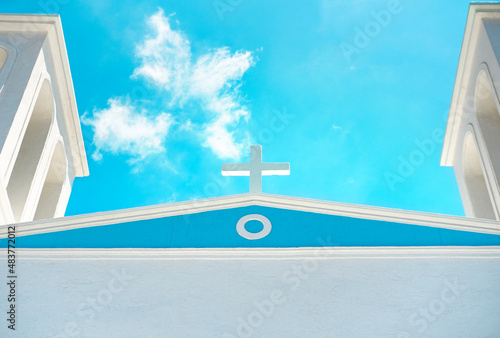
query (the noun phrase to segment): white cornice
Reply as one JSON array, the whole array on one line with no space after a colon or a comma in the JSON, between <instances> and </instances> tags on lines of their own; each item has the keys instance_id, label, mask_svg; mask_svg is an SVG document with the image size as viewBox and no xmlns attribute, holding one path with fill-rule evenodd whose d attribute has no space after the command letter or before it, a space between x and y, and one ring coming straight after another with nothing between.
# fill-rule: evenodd
<instances>
[{"instance_id":1,"label":"white cornice","mask_svg":"<svg viewBox=\"0 0 500 338\"><path fill-rule=\"evenodd\" d=\"M21 223L16 224L16 236L23 236L99 226L196 213L255 205L260 206L277 208L323 214L391 222L403 224L409 224L463 231L500 235L500 222L496 221L401 210L309 199L267 194L249 194L244 194L173 203L89 214ZM0 229L0 238L6 238L8 225L2 225Z\"/></svg>"},{"instance_id":2,"label":"white cornice","mask_svg":"<svg viewBox=\"0 0 500 338\"><path fill-rule=\"evenodd\" d=\"M500 246L494 246L478 247L448 246L446 247L332 247L278 248L214 248L192 249L71 249L17 249L16 252L23 261L30 260L70 260L75 261L82 260L89 261L110 260L142 261L203 260L283 260L306 259L318 260L389 259L500 259Z\"/></svg>"},{"instance_id":3,"label":"white cornice","mask_svg":"<svg viewBox=\"0 0 500 338\"><path fill-rule=\"evenodd\" d=\"M61 22L59 15L34 15L0 14L0 31L9 31L25 33L35 33L46 32L49 43L57 80L59 84L63 107L64 119L67 127L72 159L76 176L87 176L89 173L87 161L77 107L74 89Z\"/></svg>"}]
</instances>

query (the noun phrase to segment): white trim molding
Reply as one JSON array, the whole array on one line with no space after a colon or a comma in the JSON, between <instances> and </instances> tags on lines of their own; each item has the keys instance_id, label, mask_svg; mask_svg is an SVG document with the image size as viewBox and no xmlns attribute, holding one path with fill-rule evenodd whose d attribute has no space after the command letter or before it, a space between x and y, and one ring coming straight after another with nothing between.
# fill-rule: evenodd
<instances>
[{"instance_id":1,"label":"white trim molding","mask_svg":"<svg viewBox=\"0 0 500 338\"><path fill-rule=\"evenodd\" d=\"M16 251L23 260L83 260L90 261L97 260L136 261L203 260L265 260L316 259L320 260L331 259L341 260L350 259L452 259L500 259L500 246L473 247L455 246L445 247L313 247L291 248L204 248L196 249L190 248L174 249L170 248L154 249L139 249L135 248L123 249L29 249L17 249ZM7 258L2 256L0 260Z\"/></svg>"}]
</instances>

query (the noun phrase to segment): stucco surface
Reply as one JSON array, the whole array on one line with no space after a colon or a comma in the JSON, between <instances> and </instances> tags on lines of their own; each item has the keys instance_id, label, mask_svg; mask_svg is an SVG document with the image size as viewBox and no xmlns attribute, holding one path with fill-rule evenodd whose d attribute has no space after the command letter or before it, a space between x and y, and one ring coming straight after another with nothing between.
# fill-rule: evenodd
<instances>
[{"instance_id":1,"label":"stucco surface","mask_svg":"<svg viewBox=\"0 0 500 338\"><path fill-rule=\"evenodd\" d=\"M494 337L500 334L500 249L496 247L479 249L467 248L386 249L354 248L323 248L297 249L110 250L23 250L18 256L18 317L16 335L11 334L4 323L0 329L0 336L25 337L419 337ZM6 284L2 283L0 293L7 294Z\"/></svg>"}]
</instances>

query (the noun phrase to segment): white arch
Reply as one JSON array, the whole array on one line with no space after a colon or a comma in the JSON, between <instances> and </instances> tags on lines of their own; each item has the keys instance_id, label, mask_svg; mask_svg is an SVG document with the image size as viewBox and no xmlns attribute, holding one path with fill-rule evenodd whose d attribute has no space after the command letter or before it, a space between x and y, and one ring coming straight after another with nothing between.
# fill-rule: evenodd
<instances>
[{"instance_id":1,"label":"white arch","mask_svg":"<svg viewBox=\"0 0 500 338\"><path fill-rule=\"evenodd\" d=\"M24 133L23 139L7 186L7 191L11 204L14 216L18 222L23 212L28 195L46 142L49 131L53 122L54 110L55 108L51 84L47 78L41 84L35 104L31 113L28 125Z\"/></svg>"},{"instance_id":2,"label":"white arch","mask_svg":"<svg viewBox=\"0 0 500 338\"><path fill-rule=\"evenodd\" d=\"M62 141L56 142L56 144L52 153L50 164L43 186L42 190L36 211L35 210L34 220L53 218L55 216L61 193L67 174L67 161L64 148Z\"/></svg>"},{"instance_id":3,"label":"white arch","mask_svg":"<svg viewBox=\"0 0 500 338\"><path fill-rule=\"evenodd\" d=\"M482 68L477 77L475 92L475 111L480 133L482 137L486 156L483 160L489 167L493 168L495 179L500 178L500 153L497 146L500 145L500 116L498 106L498 99L492 83L490 74L485 64Z\"/></svg>"},{"instance_id":4,"label":"white arch","mask_svg":"<svg viewBox=\"0 0 500 338\"><path fill-rule=\"evenodd\" d=\"M478 149L474 133L471 129L466 134L464 138L462 161L462 165L465 183L471 207L472 216L478 218L491 219L495 220L496 218L492 201L488 188L482 164L482 159Z\"/></svg>"}]
</instances>

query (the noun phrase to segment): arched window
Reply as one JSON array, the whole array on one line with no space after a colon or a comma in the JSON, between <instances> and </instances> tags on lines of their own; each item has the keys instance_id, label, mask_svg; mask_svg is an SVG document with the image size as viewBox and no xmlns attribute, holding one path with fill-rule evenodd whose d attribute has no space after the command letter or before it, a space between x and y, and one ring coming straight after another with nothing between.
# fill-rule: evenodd
<instances>
[{"instance_id":1,"label":"arched window","mask_svg":"<svg viewBox=\"0 0 500 338\"><path fill-rule=\"evenodd\" d=\"M52 218L55 216L56 210L66 175L67 165L63 146L60 142L56 144L51 160L50 165L42 190L38 205L35 213L34 220Z\"/></svg>"},{"instance_id":2,"label":"arched window","mask_svg":"<svg viewBox=\"0 0 500 338\"><path fill-rule=\"evenodd\" d=\"M477 148L473 133L470 130L466 135L464 141L462 163L466 187L472 207L473 217L488 219L496 219L494 210L491 201L481 163L481 159Z\"/></svg>"},{"instance_id":3,"label":"arched window","mask_svg":"<svg viewBox=\"0 0 500 338\"><path fill-rule=\"evenodd\" d=\"M15 219L20 221L36 170L52 123L54 109L53 96L51 86L48 80L44 80L32 112L28 125L24 134L23 140L7 186L7 190Z\"/></svg>"},{"instance_id":4,"label":"arched window","mask_svg":"<svg viewBox=\"0 0 500 338\"><path fill-rule=\"evenodd\" d=\"M492 166L497 172L494 173L496 177L500 178L500 154L498 151L498 145L500 145L500 116L497 104L496 94L490 83L488 76L485 70L482 70L478 77L476 85L475 98L476 114L480 129L480 132L483 138L487 154ZM487 160L485 157L483 160Z\"/></svg>"}]
</instances>

